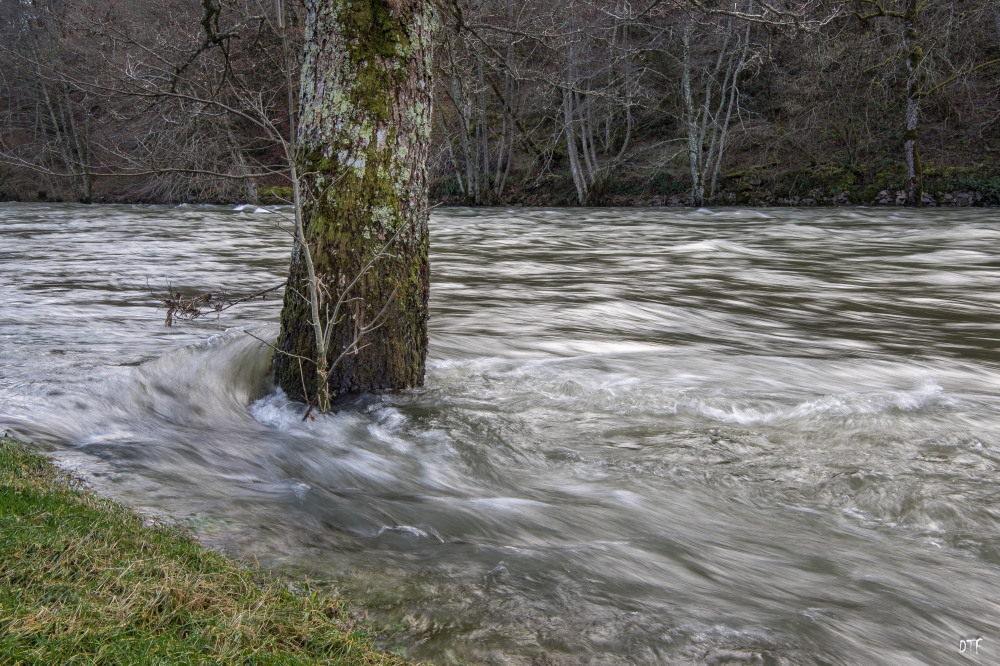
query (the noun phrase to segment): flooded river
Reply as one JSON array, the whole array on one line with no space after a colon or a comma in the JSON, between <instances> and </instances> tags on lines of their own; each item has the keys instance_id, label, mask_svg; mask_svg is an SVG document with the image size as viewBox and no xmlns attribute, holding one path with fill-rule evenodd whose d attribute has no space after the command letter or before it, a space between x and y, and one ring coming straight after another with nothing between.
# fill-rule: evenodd
<instances>
[{"instance_id":1,"label":"flooded river","mask_svg":"<svg viewBox=\"0 0 1000 666\"><path fill-rule=\"evenodd\" d=\"M151 512L179 519L211 544L271 567L303 570L362 599L405 655L442 664L1000 664L1000 213L994 210L813 210L444 209L432 217L431 355L425 388L392 395L359 396L338 413L302 422L303 408L286 400L269 382L269 348L256 338L273 339L281 301L276 296L167 328L154 295L173 289L241 295L282 282L290 246L281 212L251 207L161 207L4 204L0 209L0 427L30 439L105 492Z\"/></svg>"}]
</instances>

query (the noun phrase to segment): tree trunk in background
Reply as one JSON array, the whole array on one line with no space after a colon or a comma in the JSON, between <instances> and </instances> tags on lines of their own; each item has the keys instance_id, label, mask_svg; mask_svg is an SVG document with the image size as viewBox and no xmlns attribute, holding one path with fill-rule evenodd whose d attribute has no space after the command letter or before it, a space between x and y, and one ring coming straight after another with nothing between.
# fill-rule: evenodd
<instances>
[{"instance_id":1,"label":"tree trunk in background","mask_svg":"<svg viewBox=\"0 0 1000 666\"><path fill-rule=\"evenodd\" d=\"M693 206L702 206L704 202L704 191L702 153L702 148L704 137L699 132L692 87L691 73L691 35L693 28L693 21L689 21L685 26L683 33L683 54L682 87L685 115L685 123L687 127L687 144L688 164L692 181L691 196Z\"/></svg>"},{"instance_id":2,"label":"tree trunk in background","mask_svg":"<svg viewBox=\"0 0 1000 666\"><path fill-rule=\"evenodd\" d=\"M1000 2L994 1L992 8L994 21L996 32L997 43L1000 44Z\"/></svg>"},{"instance_id":3,"label":"tree trunk in background","mask_svg":"<svg viewBox=\"0 0 1000 666\"><path fill-rule=\"evenodd\" d=\"M573 93L566 87L563 91L563 115L567 154L571 173L577 194L577 200L580 205L586 205L588 198L588 190L587 181L583 171L577 145L576 120L576 112L573 105Z\"/></svg>"},{"instance_id":4,"label":"tree trunk in background","mask_svg":"<svg viewBox=\"0 0 1000 666\"><path fill-rule=\"evenodd\" d=\"M427 179L426 170L431 124L431 39L433 15L429 0L307 0L305 49L301 81L296 159L303 196L304 235L320 287L323 316L333 319L326 364L331 367L328 384L332 395L422 385L426 355L429 281ZM304 248L294 248L275 359L276 381L289 396L312 402L318 393L317 374L298 358L315 359L316 344ZM337 316L331 317L337 301L343 303Z\"/></svg>"},{"instance_id":5,"label":"tree trunk in background","mask_svg":"<svg viewBox=\"0 0 1000 666\"><path fill-rule=\"evenodd\" d=\"M919 133L920 99L922 95L920 66L923 56L923 50L919 43L917 26L921 8L918 0L908 0L903 16L904 42L907 53L907 100L905 116L904 150L908 173L908 182L906 202L911 206L921 206L923 197L922 169L919 151Z\"/></svg>"}]
</instances>

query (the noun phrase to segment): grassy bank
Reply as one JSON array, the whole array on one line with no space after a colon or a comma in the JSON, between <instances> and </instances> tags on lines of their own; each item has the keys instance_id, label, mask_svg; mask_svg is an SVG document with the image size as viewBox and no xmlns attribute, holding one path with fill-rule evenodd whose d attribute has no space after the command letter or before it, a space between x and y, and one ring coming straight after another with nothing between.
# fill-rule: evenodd
<instances>
[{"instance_id":1,"label":"grassy bank","mask_svg":"<svg viewBox=\"0 0 1000 666\"><path fill-rule=\"evenodd\" d=\"M327 595L292 593L284 583L244 567L202 547L177 529L145 526L143 518L127 508L86 491L38 454L6 436L0 438L0 664L401 664L401 660L376 652L365 630L352 621L341 601Z\"/></svg>"}]
</instances>

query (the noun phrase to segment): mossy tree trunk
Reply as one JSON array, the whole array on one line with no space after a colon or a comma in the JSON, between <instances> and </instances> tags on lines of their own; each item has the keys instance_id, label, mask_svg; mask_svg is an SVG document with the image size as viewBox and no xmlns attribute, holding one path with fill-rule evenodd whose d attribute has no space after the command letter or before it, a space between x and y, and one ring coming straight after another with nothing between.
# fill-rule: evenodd
<instances>
[{"instance_id":1,"label":"mossy tree trunk","mask_svg":"<svg viewBox=\"0 0 1000 666\"><path fill-rule=\"evenodd\" d=\"M327 381L327 395L416 386L422 384L426 357L429 282L427 181L426 170L431 118L431 39L433 12L429 0L306 0L306 38L298 111L299 120L295 162L302 199L303 243L295 243L274 360L277 383L291 397L323 405L321 383ZM328 330L328 344L317 345L317 330ZM314 282L310 285L308 260L312 263ZM325 358L317 359L317 349L325 349Z\"/></svg>"}]
</instances>

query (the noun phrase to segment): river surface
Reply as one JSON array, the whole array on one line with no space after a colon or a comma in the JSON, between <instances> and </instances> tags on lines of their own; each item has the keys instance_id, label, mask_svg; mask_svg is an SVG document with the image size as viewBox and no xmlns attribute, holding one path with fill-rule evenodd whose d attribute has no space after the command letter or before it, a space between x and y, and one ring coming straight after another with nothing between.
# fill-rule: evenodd
<instances>
[{"instance_id":1,"label":"river surface","mask_svg":"<svg viewBox=\"0 0 1000 666\"><path fill-rule=\"evenodd\" d=\"M167 328L154 295L171 289L241 295L282 282L290 245L280 212L248 207L7 205L0 206L0 426L31 440L104 491L151 512L182 520L205 541L270 567L303 570L363 600L401 653L440 664L1000 664L1000 212L994 210L814 210L443 209L432 216L431 356L424 389L354 398L337 413L302 422L303 408L284 399L269 383L267 339L274 338L281 299L272 297Z\"/></svg>"}]
</instances>

